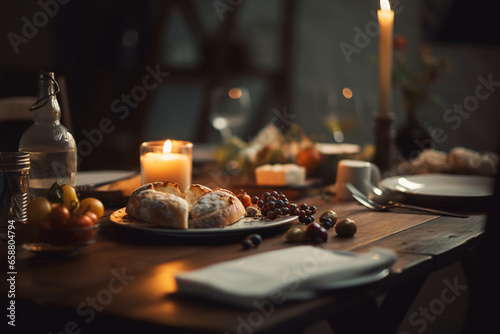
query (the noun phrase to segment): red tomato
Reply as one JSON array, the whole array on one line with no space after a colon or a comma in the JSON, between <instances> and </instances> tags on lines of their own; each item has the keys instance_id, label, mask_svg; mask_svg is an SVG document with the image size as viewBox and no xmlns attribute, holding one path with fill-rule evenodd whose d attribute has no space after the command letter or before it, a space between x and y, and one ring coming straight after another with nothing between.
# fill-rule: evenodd
<instances>
[{"instance_id":1,"label":"red tomato","mask_svg":"<svg viewBox=\"0 0 500 334\"><path fill-rule=\"evenodd\" d=\"M62 206L57 206L59 207L54 207L51 211L49 215L49 220L51 224L51 227L55 229L60 229L65 227L70 218L70 213L68 209L66 207Z\"/></svg>"},{"instance_id":2,"label":"red tomato","mask_svg":"<svg viewBox=\"0 0 500 334\"><path fill-rule=\"evenodd\" d=\"M304 148L300 150L297 159L297 164L306 168L306 172L308 177L312 176L318 171L321 164L322 157L320 152L313 146L313 147Z\"/></svg>"},{"instance_id":3,"label":"red tomato","mask_svg":"<svg viewBox=\"0 0 500 334\"><path fill-rule=\"evenodd\" d=\"M90 217L93 223L93 225L96 225L98 223L98 219L97 215L93 212L92 211L88 211L87 213L86 211L86 215Z\"/></svg>"},{"instance_id":4,"label":"red tomato","mask_svg":"<svg viewBox=\"0 0 500 334\"><path fill-rule=\"evenodd\" d=\"M72 241L80 243L84 243L90 240L96 234L96 230L93 227L93 222L91 217L85 214L85 215L74 216L68 223L68 236Z\"/></svg>"},{"instance_id":5,"label":"red tomato","mask_svg":"<svg viewBox=\"0 0 500 334\"><path fill-rule=\"evenodd\" d=\"M246 190L245 192L243 189L239 189L235 191L234 194L238 196L238 195L242 194L246 194Z\"/></svg>"},{"instance_id":6,"label":"red tomato","mask_svg":"<svg viewBox=\"0 0 500 334\"><path fill-rule=\"evenodd\" d=\"M85 215L74 216L69 222L68 225L69 228L86 228L91 227L93 226L93 222L91 217L85 214Z\"/></svg>"},{"instance_id":7,"label":"red tomato","mask_svg":"<svg viewBox=\"0 0 500 334\"><path fill-rule=\"evenodd\" d=\"M245 193L240 193L242 194L237 195L237 197L243 205L246 208L250 206L252 206L251 197L249 195Z\"/></svg>"}]
</instances>

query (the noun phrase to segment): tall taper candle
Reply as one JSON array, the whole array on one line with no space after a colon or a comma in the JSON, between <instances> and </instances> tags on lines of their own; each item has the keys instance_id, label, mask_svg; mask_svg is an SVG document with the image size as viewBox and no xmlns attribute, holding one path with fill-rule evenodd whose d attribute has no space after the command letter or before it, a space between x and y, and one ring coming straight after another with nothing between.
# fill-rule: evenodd
<instances>
[{"instance_id":1,"label":"tall taper candle","mask_svg":"<svg viewBox=\"0 0 500 334\"><path fill-rule=\"evenodd\" d=\"M377 11L379 24L379 117L388 118L391 111L391 84L392 68L393 46L393 34L394 12L390 8L390 4L388 0L380 0L381 9Z\"/></svg>"}]
</instances>

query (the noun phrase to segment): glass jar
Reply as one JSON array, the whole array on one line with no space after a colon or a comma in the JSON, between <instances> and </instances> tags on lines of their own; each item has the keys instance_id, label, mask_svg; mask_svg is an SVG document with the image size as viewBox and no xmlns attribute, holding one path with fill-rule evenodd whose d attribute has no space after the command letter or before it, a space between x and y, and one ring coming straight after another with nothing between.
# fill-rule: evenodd
<instances>
[{"instance_id":1,"label":"glass jar","mask_svg":"<svg viewBox=\"0 0 500 334\"><path fill-rule=\"evenodd\" d=\"M27 220L28 188L28 182L30 163L28 154L16 152L0 152L0 218L0 240L7 240L7 234L9 229L9 225L16 223L24 224Z\"/></svg>"},{"instance_id":2,"label":"glass jar","mask_svg":"<svg viewBox=\"0 0 500 334\"><path fill-rule=\"evenodd\" d=\"M48 191L53 183L57 181L74 186L76 185L77 155L75 140L69 131L60 122L60 108L56 96L59 91L59 87L54 78L54 72L39 72L38 77L38 95L37 102L30 108L34 113L34 123L23 135L20 141L19 147L19 151L30 154L30 173L29 186L30 198L41 196L47 196Z\"/></svg>"}]
</instances>

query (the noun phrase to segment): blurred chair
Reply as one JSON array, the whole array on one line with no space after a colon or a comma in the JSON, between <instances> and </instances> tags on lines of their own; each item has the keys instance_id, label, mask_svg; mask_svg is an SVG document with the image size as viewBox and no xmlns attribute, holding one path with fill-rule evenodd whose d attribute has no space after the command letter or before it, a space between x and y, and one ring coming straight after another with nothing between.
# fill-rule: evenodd
<instances>
[{"instance_id":1,"label":"blurred chair","mask_svg":"<svg viewBox=\"0 0 500 334\"><path fill-rule=\"evenodd\" d=\"M30 96L20 96L18 97L14 97L0 98L0 151L18 151L18 146L22 135L27 128L33 124L33 112L29 110L32 104L36 102L36 97Z\"/></svg>"},{"instance_id":2,"label":"blurred chair","mask_svg":"<svg viewBox=\"0 0 500 334\"><path fill-rule=\"evenodd\" d=\"M0 99L0 122L10 121L15 120L24 121L28 121L33 122L33 113L29 109L36 101L36 97L32 96L21 96L17 97L9 97Z\"/></svg>"},{"instance_id":3,"label":"blurred chair","mask_svg":"<svg viewBox=\"0 0 500 334\"><path fill-rule=\"evenodd\" d=\"M173 74L169 81L198 77L203 86L200 109L197 118L194 142L205 142L209 140L210 132L215 131L210 124L211 93L213 88L230 81L235 78L256 78L262 80L268 87L262 99L257 102L256 113L249 121L245 128L246 132L243 138L255 135L262 127L273 107L280 108L286 106L289 110L291 106L291 77L293 46L293 32L297 0L283 0L283 5L279 47L279 65L272 69L264 69L256 68L249 60L251 54L247 49L248 45L237 39L235 33L244 11L244 4L226 14L224 18L213 34L207 33L199 9L194 0L172 0L161 2L152 19L151 42L148 52L148 63L153 64L157 63L163 47L172 10L178 9L203 53L202 62L193 68L178 68L162 65L161 70ZM146 115L153 107L146 100L141 106L145 112L135 114L133 122L138 128L145 129Z\"/></svg>"}]
</instances>

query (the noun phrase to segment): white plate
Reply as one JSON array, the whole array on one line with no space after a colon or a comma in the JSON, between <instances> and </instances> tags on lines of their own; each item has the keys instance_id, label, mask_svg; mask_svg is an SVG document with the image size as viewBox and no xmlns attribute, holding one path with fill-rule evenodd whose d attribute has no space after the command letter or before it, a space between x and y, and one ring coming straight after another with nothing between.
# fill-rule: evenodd
<instances>
[{"instance_id":1,"label":"white plate","mask_svg":"<svg viewBox=\"0 0 500 334\"><path fill-rule=\"evenodd\" d=\"M256 217L244 217L232 224L221 228L182 229L175 229L163 227L153 224L143 222L127 215L124 207L114 212L110 217L111 221L121 226L141 230L160 235L178 237L211 237L245 235L276 227L284 227L291 224L298 216L286 216L282 218L274 220L264 219L260 216Z\"/></svg>"},{"instance_id":2,"label":"white plate","mask_svg":"<svg viewBox=\"0 0 500 334\"><path fill-rule=\"evenodd\" d=\"M102 170L100 171L83 171L77 173L76 186L79 187L92 187L98 185L106 184L118 181L129 178L135 176L138 172L127 170Z\"/></svg>"},{"instance_id":3,"label":"white plate","mask_svg":"<svg viewBox=\"0 0 500 334\"><path fill-rule=\"evenodd\" d=\"M414 198L438 199L478 199L490 197L493 193L494 178L490 177L482 176L454 175L446 174L429 174L425 175L418 175L398 176L387 178L381 181L381 185L389 190L401 193Z\"/></svg>"}]
</instances>

